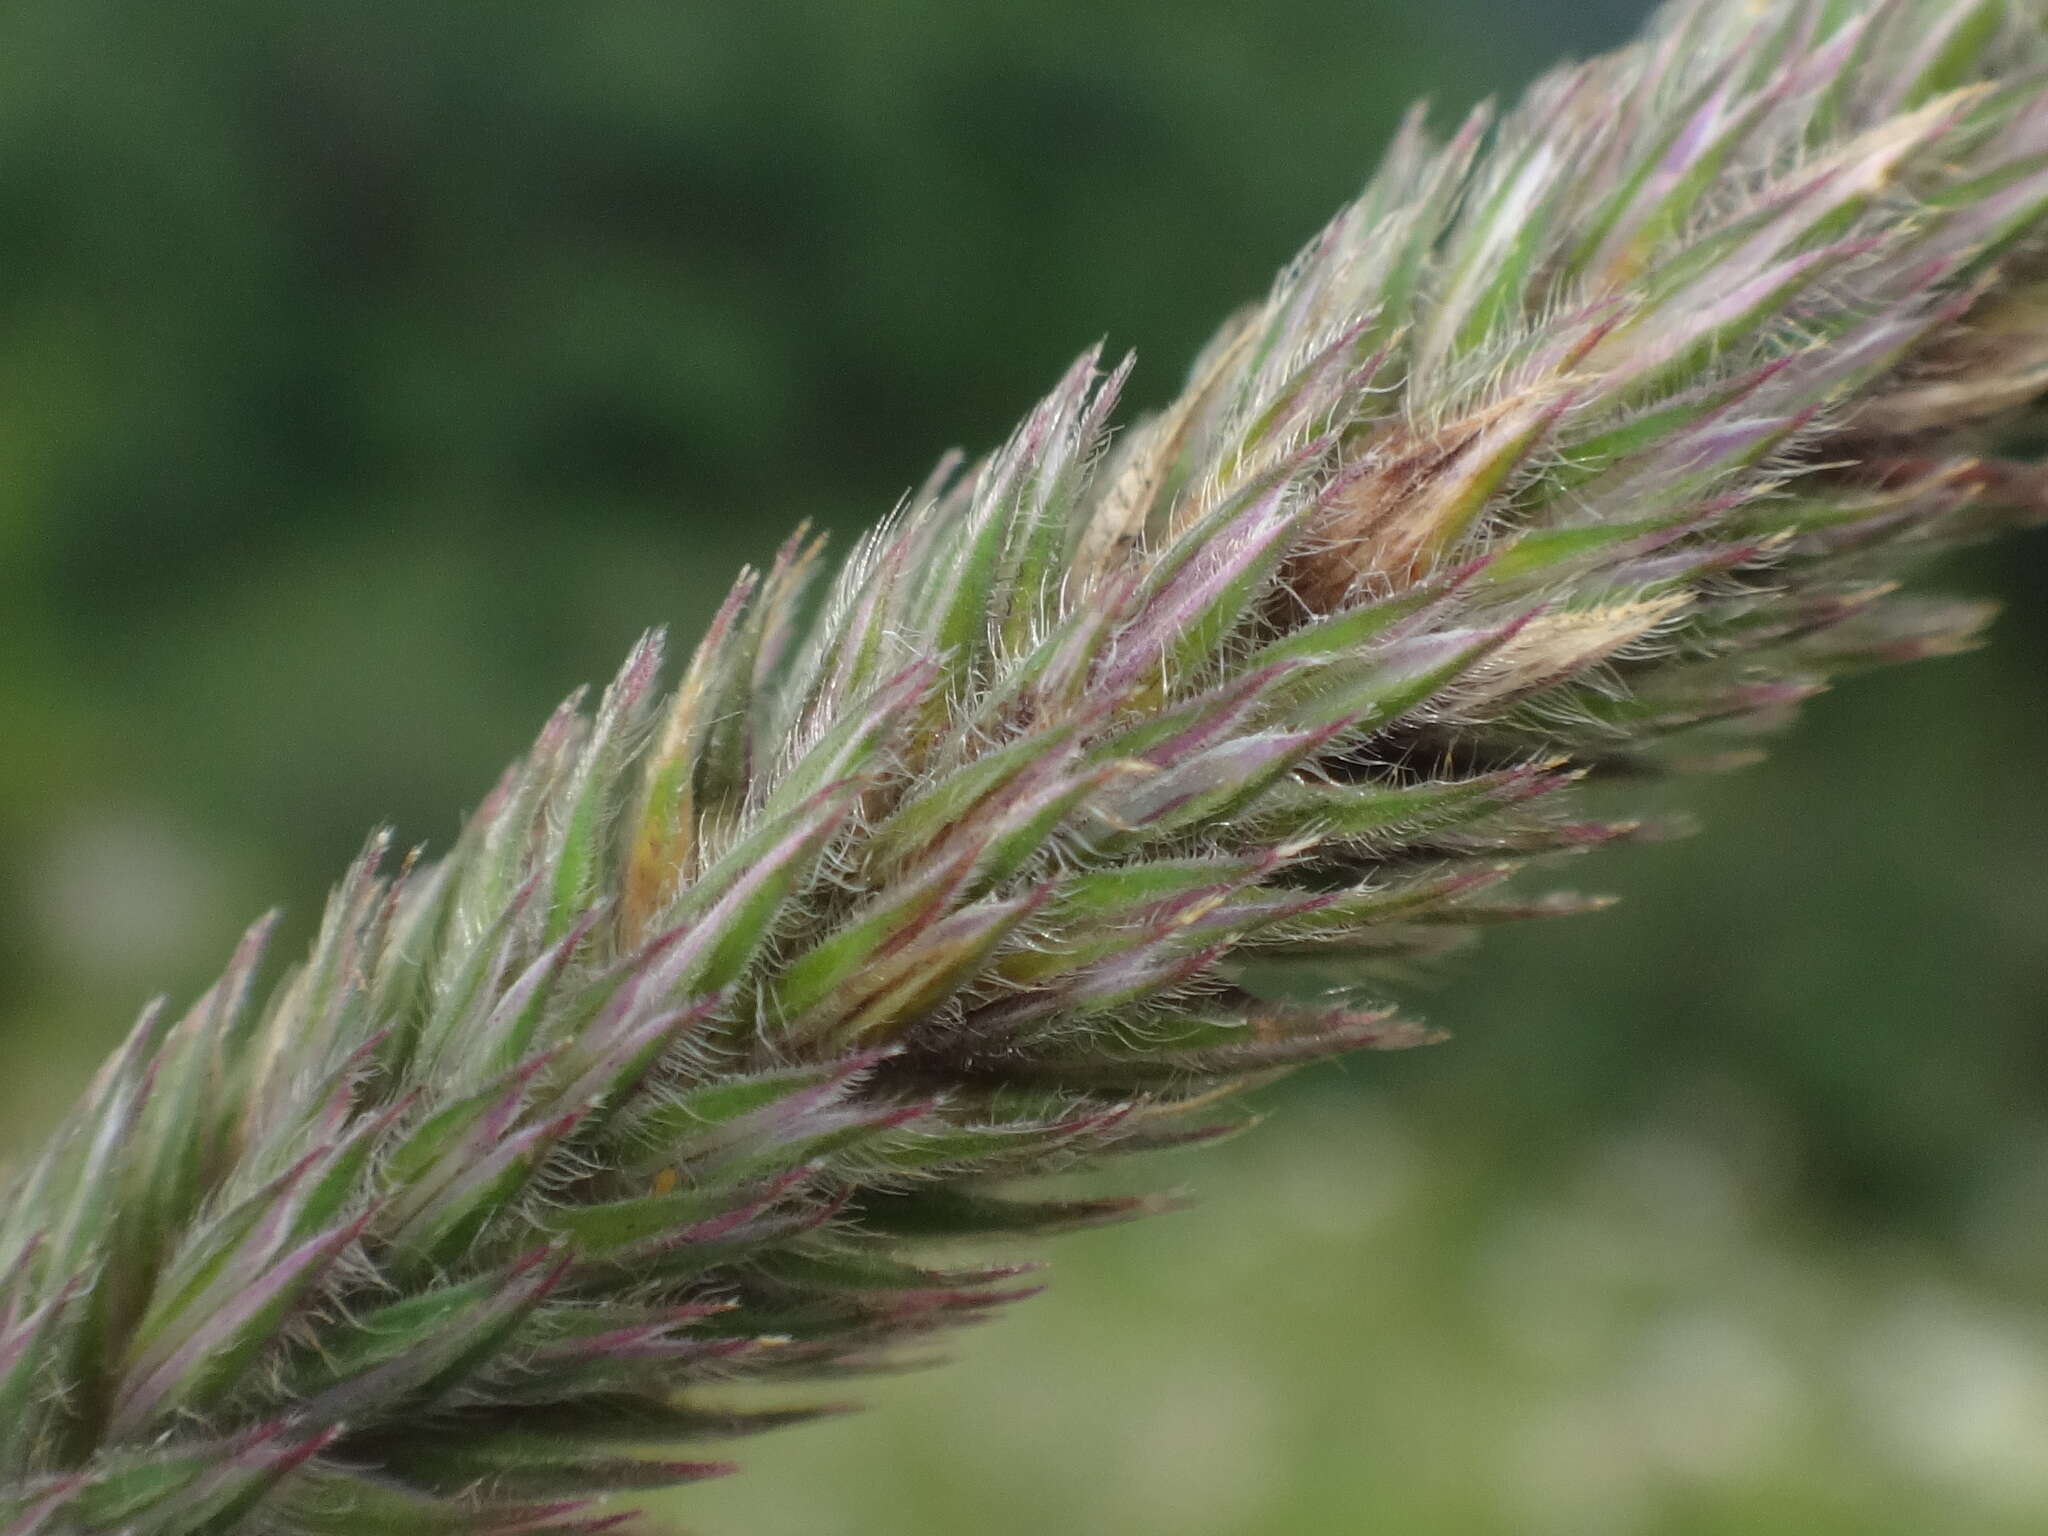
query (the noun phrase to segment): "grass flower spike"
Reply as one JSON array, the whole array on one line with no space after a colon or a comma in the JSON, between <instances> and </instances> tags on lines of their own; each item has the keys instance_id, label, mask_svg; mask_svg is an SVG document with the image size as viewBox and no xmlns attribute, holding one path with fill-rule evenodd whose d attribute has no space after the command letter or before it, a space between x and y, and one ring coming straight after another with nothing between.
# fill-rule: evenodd
<instances>
[{"instance_id":1,"label":"grass flower spike","mask_svg":"<svg viewBox=\"0 0 2048 1536\"><path fill-rule=\"evenodd\" d=\"M632 1520L612 1495L721 1472L703 1446L820 1410L734 1403L730 1383L825 1378L902 1362L921 1340L1024 1294L1013 1268L937 1268L930 1239L1052 1232L1140 1212L1143 1199L1050 1199L1022 1181L1106 1155L1210 1138L1236 1124L1230 1091L1312 1059L1429 1039L1382 1002L1399 970L1491 922L1585 905L1506 891L1518 867L1639 830L1588 814L1582 787L1726 761L1837 673L1968 645L1986 616L1978 605L1896 591L1900 574L1935 551L2048 513L2048 481L2000 448L2026 439L2048 379L2048 28L2020 0L1702 0L1670 9L1633 48L1547 77L1503 117L1481 110L1440 141L1415 114L1364 191L1206 351L1169 407L1111 431L1124 371L1087 355L986 461L945 464L826 581L806 538L739 582L666 695L659 640L644 642L592 708L565 704L437 862L372 845L337 887L309 956L262 983L263 925L184 1014L152 1008L0 1210L0 1533L438 1535L594 1531Z\"/></svg>"}]
</instances>

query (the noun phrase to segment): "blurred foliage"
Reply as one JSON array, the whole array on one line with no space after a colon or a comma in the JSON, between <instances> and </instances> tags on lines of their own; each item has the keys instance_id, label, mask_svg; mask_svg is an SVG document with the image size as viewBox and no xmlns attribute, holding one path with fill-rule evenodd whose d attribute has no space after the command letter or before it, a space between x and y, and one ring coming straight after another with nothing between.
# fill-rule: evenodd
<instances>
[{"instance_id":1,"label":"blurred foliage","mask_svg":"<svg viewBox=\"0 0 2048 1536\"><path fill-rule=\"evenodd\" d=\"M755 1443L744 1476L672 1500L695 1530L741 1536L1105 1533L1139 1536L2035 1536L2048 1506L2048 1330L2039 1308L2042 1272L2013 1292L1959 1279L1952 1254L1817 1223L1781 1159L1791 1128L1761 1099L1697 1080L1580 1138L1550 1173L1502 1199L1499 1149L1451 1138L1403 1087L1366 1087L1291 1103L1267 1130L1223 1152L1159 1165L1193 1179L1204 1195L1193 1213L1066 1239L1051 1292L977 1338L943 1372L862 1388L874 1411ZM2048 1195L2039 1162L2028 1199Z\"/></svg>"},{"instance_id":2,"label":"blurred foliage","mask_svg":"<svg viewBox=\"0 0 2048 1536\"><path fill-rule=\"evenodd\" d=\"M927 0L537 3L21 0L0 23L0 704L0 1036L13 1046L0 1148L29 1142L149 992L202 985L250 914L282 899L302 935L323 889L373 821L439 845L558 696L609 668L647 623L694 631L732 572L806 515L847 533L882 513L945 444L985 446L1097 335L1141 351L1136 399L1161 399L1201 338L1354 188L1406 100L1432 93L1445 113L1627 32L1639 0L1066 0L999 8ZM1499 935L1411 1001L1460 1035L1447 1049L1330 1072L1290 1090L1295 1126L1183 1170L1216 1204L1175 1224L1075 1240L1057 1298L977 1343L974 1369L888 1388L889 1411L762 1448L764 1474L698 1501L733 1530L1200 1530L1403 1531L2032 1531L2048 1518L2048 1488L2000 1477L1999 1448L2041 1433L2048 1166L2048 817L2040 538L1979 556L1951 580L2012 602L1992 649L1824 698L1766 768L1680 789L1712 835L1564 871L1631 900L1603 917ZM1704 1315L1707 1343L1659 1380L1675 1430L1629 1396L1666 1334ZM1699 1182L1658 1183L1657 1147L1712 1164L1725 1221L1689 1217ZM1699 1474L1696 1459L1759 1418L1774 1429L1740 1477ZM1876 1371L1903 1410L1857 1408L1834 1389ZM1549 1327L1576 1342L1524 1347L1499 1333Z\"/></svg>"}]
</instances>

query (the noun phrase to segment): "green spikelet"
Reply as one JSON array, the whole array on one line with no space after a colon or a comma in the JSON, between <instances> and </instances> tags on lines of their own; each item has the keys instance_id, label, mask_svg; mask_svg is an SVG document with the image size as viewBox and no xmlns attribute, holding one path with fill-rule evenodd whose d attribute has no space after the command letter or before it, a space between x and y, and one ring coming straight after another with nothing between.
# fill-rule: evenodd
<instances>
[{"instance_id":1,"label":"green spikelet","mask_svg":"<svg viewBox=\"0 0 2048 1536\"><path fill-rule=\"evenodd\" d=\"M1836 673L1968 645L1985 617L1976 605L1894 595L1897 578L1931 551L2048 513L2041 470L1999 456L2031 431L2048 378L2048 31L2018 0L1706 0L1672 9L1635 48L1549 77L1500 121L1479 113L1441 145L1413 118L1364 192L1203 355L1178 401L1110 435L1121 373L1084 357L995 455L944 474L850 554L809 627L798 621L820 552L799 538L765 575L743 577L666 700L657 640L638 649L592 712L565 705L440 862L391 861L380 838L337 887L312 954L266 989L260 927L188 1013L149 1012L0 1213L0 1533L546 1533L608 1527L605 1496L723 1471L697 1447L807 1411L734 1414L707 1387L868 1369L1019 1294L1009 1270L941 1271L915 1245L930 1235L1039 1233L1125 1217L1142 1201L1049 1202L1013 1182L1106 1154L1205 1138L1230 1127L1227 1092L1313 1058L1428 1039L1378 1005L1389 968L1489 921L1581 905L1499 894L1518 866L1629 833L1573 813L1578 780L1679 769L1775 724Z\"/></svg>"}]
</instances>

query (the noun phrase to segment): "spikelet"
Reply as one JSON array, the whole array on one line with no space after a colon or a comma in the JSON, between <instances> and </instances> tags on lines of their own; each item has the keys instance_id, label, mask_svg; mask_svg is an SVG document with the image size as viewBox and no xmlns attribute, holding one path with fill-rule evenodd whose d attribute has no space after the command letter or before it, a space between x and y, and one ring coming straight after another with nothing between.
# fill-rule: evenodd
<instances>
[{"instance_id":1,"label":"spikelet","mask_svg":"<svg viewBox=\"0 0 2048 1536\"><path fill-rule=\"evenodd\" d=\"M1178 401L1111 436L1121 372L1085 356L997 453L949 465L853 552L805 626L819 549L802 538L736 588L664 701L658 638L639 647L593 710L565 705L440 861L392 860L378 838L340 883L310 956L266 990L263 924L186 1014L150 1010L0 1212L0 1531L449 1535L605 1529L607 1495L724 1471L690 1448L817 1410L733 1411L707 1387L864 1370L1022 1293L1011 1269L936 1269L919 1245L937 1236L1045 1233L1137 1214L1144 1200L1048 1200L1017 1181L1107 1154L1204 1139L1232 1128L1232 1091L1308 1060L1430 1039L1381 1002L1389 970L1491 920L1579 906L1500 893L1519 866L1629 833L1572 813L1579 779L1681 768L1776 723L1835 673L1968 645L1982 609L1898 592L1900 575L1932 551L2048 514L2043 472L1999 453L2032 430L2048 376L2048 34L2031 6L1994 0L1704 0L1668 11L1636 47L1549 77L1498 122L1482 111L1440 144L1412 117L1365 191L1204 355Z\"/></svg>"}]
</instances>

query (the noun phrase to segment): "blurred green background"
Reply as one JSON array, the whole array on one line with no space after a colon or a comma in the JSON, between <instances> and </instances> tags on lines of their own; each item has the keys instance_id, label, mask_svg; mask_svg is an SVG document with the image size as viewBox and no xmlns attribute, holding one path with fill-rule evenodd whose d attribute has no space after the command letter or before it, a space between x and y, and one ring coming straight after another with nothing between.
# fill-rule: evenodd
<instances>
[{"instance_id":1,"label":"blurred green background","mask_svg":"<svg viewBox=\"0 0 2048 1536\"><path fill-rule=\"evenodd\" d=\"M1135 400L1163 400L1199 341L1357 185L1405 101L1427 93L1447 112L1627 35L1638 0L1068 0L1004 8L920 0L455 4L453 0L18 0L0 21L0 473L0 1156L32 1143L149 993L202 986L250 915L281 901L302 936L328 881L375 821L438 845L560 694L606 672L644 625L695 631L731 572L807 515L848 534L885 509L947 444L990 445L1075 352L1102 335L1142 353ZM1683 789L1708 836L1611 855L1566 874L1630 898L1608 915L1495 937L1409 1003L1458 1035L1446 1048L1311 1073L1273 1097L1274 1124L1223 1150L1120 1172L1201 1193L1194 1212L1064 1243L1055 1293L961 1343L962 1365L874 1388L878 1411L750 1446L751 1475L679 1501L706 1533L1098 1533L2037 1533L2048 1528L2048 804L2041 538L1962 562L1948 580L2011 602L1993 649L1831 694L1764 769Z\"/></svg>"}]
</instances>

